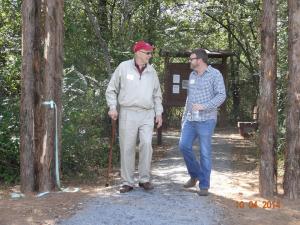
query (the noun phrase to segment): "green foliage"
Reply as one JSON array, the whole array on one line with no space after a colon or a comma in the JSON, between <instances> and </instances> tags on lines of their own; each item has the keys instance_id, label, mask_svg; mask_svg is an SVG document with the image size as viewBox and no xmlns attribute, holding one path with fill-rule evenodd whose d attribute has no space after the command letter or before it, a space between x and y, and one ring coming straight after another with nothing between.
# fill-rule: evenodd
<instances>
[{"instance_id":1,"label":"green foliage","mask_svg":"<svg viewBox=\"0 0 300 225\"><path fill-rule=\"evenodd\" d=\"M1 114L0 115L0 156L1 154L0 161L0 182L9 183L16 181L19 175L19 99L15 97L16 98L12 98L0 99Z\"/></svg>"},{"instance_id":2,"label":"green foliage","mask_svg":"<svg viewBox=\"0 0 300 225\"><path fill-rule=\"evenodd\" d=\"M134 42L140 39L145 39L154 43L157 49L152 61L159 74L162 82L164 78L164 59L157 54L160 49L175 51L191 49L202 47L212 50L227 49L235 53L234 57L229 61L227 95L228 93L227 108L230 121L234 123L238 120L252 120L252 107L256 104L258 93L260 46L260 25L261 1L243 0L232 0L228 1L218 0L197 1L169 0L165 1L147 0L120 1L106 0L106 7L99 8L101 1L91 0L90 5L93 15L99 23L103 39L106 43L111 57L111 64L112 70L122 61L132 57L131 48ZM89 20L83 2L79 0L65 1L65 16L64 63L65 71L63 97L62 163L64 174L86 174L97 171L101 168L106 167L109 145L110 127L104 93L109 77L105 62L105 55L100 41L95 34L95 28ZM21 52L21 0L14 1L2 0L0 4L0 124L0 181L10 182L17 181L19 174L19 111ZM287 78L287 1L279 0L278 27L278 108L278 151L282 152L285 145L285 110ZM175 107L167 117L179 126L182 109ZM235 84L240 95L239 109L235 109L233 99L234 89ZM117 145L114 150L115 163L118 163L119 153Z\"/></svg>"},{"instance_id":3,"label":"green foliage","mask_svg":"<svg viewBox=\"0 0 300 225\"><path fill-rule=\"evenodd\" d=\"M0 6L0 82L1 96L5 95L10 96L15 95L19 93L20 85L20 76L21 46L21 22L20 7L21 1L14 1L2 0Z\"/></svg>"},{"instance_id":4,"label":"green foliage","mask_svg":"<svg viewBox=\"0 0 300 225\"><path fill-rule=\"evenodd\" d=\"M63 102L64 108L62 140L62 162L64 173L68 175L83 174L87 174L99 171L99 169L107 166L109 144L110 138L110 127L108 123L109 120L107 114L106 103L103 98L106 87L106 82L100 82L86 75L83 75L73 68L67 70L64 81L64 87ZM119 152L115 147L113 159L115 163L118 162Z\"/></svg>"},{"instance_id":5,"label":"green foliage","mask_svg":"<svg viewBox=\"0 0 300 225\"><path fill-rule=\"evenodd\" d=\"M19 176L19 101L20 85L21 45L21 18L20 11L21 1L16 1L2 0L0 4L0 182L9 183L17 181Z\"/></svg>"},{"instance_id":6,"label":"green foliage","mask_svg":"<svg viewBox=\"0 0 300 225\"><path fill-rule=\"evenodd\" d=\"M277 151L282 159L286 143L286 110L287 94L288 72L288 22L287 5L287 1L279 0L279 8L281 9L278 14L278 55L278 62L277 64L278 68L277 91L277 96L278 118L278 132L277 147Z\"/></svg>"}]
</instances>

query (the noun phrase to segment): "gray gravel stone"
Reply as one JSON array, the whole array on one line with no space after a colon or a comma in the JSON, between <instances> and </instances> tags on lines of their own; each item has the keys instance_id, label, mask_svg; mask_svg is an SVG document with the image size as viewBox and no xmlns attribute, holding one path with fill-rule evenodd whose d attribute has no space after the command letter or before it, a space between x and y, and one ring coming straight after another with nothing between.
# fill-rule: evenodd
<instances>
[{"instance_id":1,"label":"gray gravel stone","mask_svg":"<svg viewBox=\"0 0 300 225\"><path fill-rule=\"evenodd\" d=\"M152 164L152 179L155 189L147 193L142 189L136 186L132 192L122 194L118 193L119 186L117 185L99 192L98 196L89 201L84 208L73 216L57 224L63 225L154 225L210 225L225 224L223 219L225 216L224 209L215 204L211 196L205 197L201 197L197 195L198 188L193 188L188 190L182 188L183 183L189 178L187 174L185 165L181 155L177 147L176 143L178 139L174 138L174 147L170 149L166 158Z\"/></svg>"}]
</instances>

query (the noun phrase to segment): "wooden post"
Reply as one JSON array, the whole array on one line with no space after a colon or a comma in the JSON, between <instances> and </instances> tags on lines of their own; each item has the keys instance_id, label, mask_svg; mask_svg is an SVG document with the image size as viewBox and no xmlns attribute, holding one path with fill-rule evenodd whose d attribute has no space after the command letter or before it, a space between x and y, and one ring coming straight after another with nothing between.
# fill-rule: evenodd
<instances>
[{"instance_id":1,"label":"wooden post","mask_svg":"<svg viewBox=\"0 0 300 225\"><path fill-rule=\"evenodd\" d=\"M228 122L228 116L227 114L226 99L225 102L221 105L220 110L220 114L219 125L220 127L224 127L227 126ZM223 76L224 82L226 88L226 92L227 92L228 84L228 75L226 59L228 58L224 57L222 59L222 67L221 65L222 71L219 72L221 72Z\"/></svg>"},{"instance_id":2,"label":"wooden post","mask_svg":"<svg viewBox=\"0 0 300 225\"><path fill-rule=\"evenodd\" d=\"M163 120L163 125L158 129L157 130L157 145L162 145L162 136L163 128L165 128L167 124L167 116L166 118L167 112L167 107L164 101L165 101L166 97L165 90L164 91L163 100L164 104L163 102L164 111L162 116ZM166 56L164 62L164 74L163 78L164 88L165 88L167 84L166 83L166 76L168 76L168 70L169 58L170 57Z\"/></svg>"}]
</instances>

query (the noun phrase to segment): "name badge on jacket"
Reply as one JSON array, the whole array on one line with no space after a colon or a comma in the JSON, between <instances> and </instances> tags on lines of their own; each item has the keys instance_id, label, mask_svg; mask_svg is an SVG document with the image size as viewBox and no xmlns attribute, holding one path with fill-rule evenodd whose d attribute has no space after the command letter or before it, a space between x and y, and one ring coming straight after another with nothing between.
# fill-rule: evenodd
<instances>
[{"instance_id":1,"label":"name badge on jacket","mask_svg":"<svg viewBox=\"0 0 300 225\"><path fill-rule=\"evenodd\" d=\"M134 80L134 75L132 74L127 74L127 79L130 80Z\"/></svg>"}]
</instances>

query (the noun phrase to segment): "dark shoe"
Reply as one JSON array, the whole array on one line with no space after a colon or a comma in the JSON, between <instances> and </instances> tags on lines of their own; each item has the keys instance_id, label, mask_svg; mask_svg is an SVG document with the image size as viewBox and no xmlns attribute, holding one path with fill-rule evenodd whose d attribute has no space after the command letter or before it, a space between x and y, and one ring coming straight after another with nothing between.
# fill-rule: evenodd
<instances>
[{"instance_id":1,"label":"dark shoe","mask_svg":"<svg viewBox=\"0 0 300 225\"><path fill-rule=\"evenodd\" d=\"M143 188L144 188L144 190L148 191L154 189L153 185L149 182L144 182L146 183L139 183L139 186Z\"/></svg>"},{"instance_id":2,"label":"dark shoe","mask_svg":"<svg viewBox=\"0 0 300 225\"><path fill-rule=\"evenodd\" d=\"M208 196L209 194L208 189L201 189L199 193L197 194L200 196Z\"/></svg>"},{"instance_id":3,"label":"dark shoe","mask_svg":"<svg viewBox=\"0 0 300 225\"><path fill-rule=\"evenodd\" d=\"M195 186L198 180L197 178L191 178L182 186L185 188L190 188Z\"/></svg>"},{"instance_id":4,"label":"dark shoe","mask_svg":"<svg viewBox=\"0 0 300 225\"><path fill-rule=\"evenodd\" d=\"M128 185L123 185L120 189L120 193L124 193L129 192L133 190L133 187L132 187Z\"/></svg>"}]
</instances>

